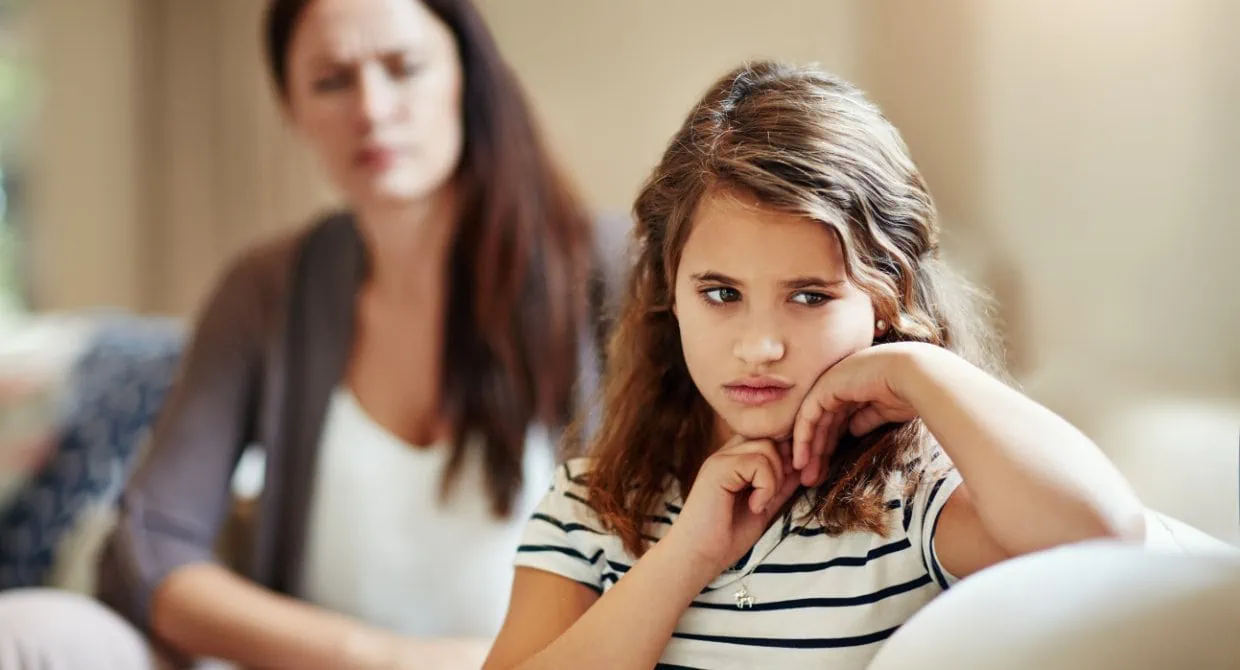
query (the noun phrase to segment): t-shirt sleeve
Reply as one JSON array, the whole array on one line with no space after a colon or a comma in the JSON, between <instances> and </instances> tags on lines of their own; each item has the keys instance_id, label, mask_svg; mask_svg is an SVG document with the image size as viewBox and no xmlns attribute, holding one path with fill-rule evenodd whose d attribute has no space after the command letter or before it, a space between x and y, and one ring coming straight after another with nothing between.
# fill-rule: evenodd
<instances>
[{"instance_id":1,"label":"t-shirt sleeve","mask_svg":"<svg viewBox=\"0 0 1240 670\"><path fill-rule=\"evenodd\" d=\"M960 579L944 569L939 561L935 545L935 538L938 522L945 504L963 480L955 466L941 449L936 449L922 467L917 485L907 503L906 528L911 544L919 550L923 562L934 581L944 590Z\"/></svg>"},{"instance_id":2,"label":"t-shirt sleeve","mask_svg":"<svg viewBox=\"0 0 1240 670\"><path fill-rule=\"evenodd\" d=\"M552 486L532 515L524 531L515 559L515 566L543 570L578 582L602 594L603 588L604 552L598 540L602 535L596 518L586 500L586 488L581 482L584 459L577 459L560 466Z\"/></svg>"}]
</instances>

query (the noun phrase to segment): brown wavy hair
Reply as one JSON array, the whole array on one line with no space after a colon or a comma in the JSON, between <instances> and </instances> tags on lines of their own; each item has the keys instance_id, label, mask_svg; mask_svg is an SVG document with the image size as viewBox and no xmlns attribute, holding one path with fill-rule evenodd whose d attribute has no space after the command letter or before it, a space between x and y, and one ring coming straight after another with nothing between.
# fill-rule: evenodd
<instances>
[{"instance_id":1,"label":"brown wavy hair","mask_svg":"<svg viewBox=\"0 0 1240 670\"><path fill-rule=\"evenodd\" d=\"M590 307L599 300L592 228L587 210L548 152L522 88L475 5L468 0L408 0L421 3L448 27L454 38L462 66L464 145L457 176L463 204L452 254L441 393L443 413L452 426L454 449L445 471L441 493L447 494L459 474L471 433L482 437L488 488L495 514L508 516L522 484L522 466L527 428L536 420L556 429L566 425L575 411L575 386L581 377L579 345L591 344ZM316 0L268 0L263 32L267 63L277 96L286 103L288 92L287 57L302 15Z\"/></svg>"},{"instance_id":2,"label":"brown wavy hair","mask_svg":"<svg viewBox=\"0 0 1240 670\"><path fill-rule=\"evenodd\" d=\"M592 445L594 461L588 481L590 502L607 531L616 533L635 556L646 551L645 526L673 481L686 493L711 448L712 411L693 384L685 364L672 304L675 275L698 202L712 189L737 189L752 193L766 206L820 222L836 235L843 249L848 277L872 298L876 316L891 325L878 342L919 341L945 347L987 370L1001 375L998 346L984 297L939 260L939 219L926 185L897 130L856 87L828 73L769 62L755 62L730 72L709 89L674 137L635 202L635 259L626 297L609 342L602 402L605 412ZM815 514L830 535L857 530L886 533L885 491L894 474L912 482L933 445L920 420L841 442L832 458L826 481L817 491Z\"/></svg>"}]
</instances>

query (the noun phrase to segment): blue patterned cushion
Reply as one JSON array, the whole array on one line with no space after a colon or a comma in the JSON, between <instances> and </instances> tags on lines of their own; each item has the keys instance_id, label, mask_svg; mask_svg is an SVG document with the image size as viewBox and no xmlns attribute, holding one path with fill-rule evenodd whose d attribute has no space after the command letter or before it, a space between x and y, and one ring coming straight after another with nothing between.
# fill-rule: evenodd
<instances>
[{"instance_id":1,"label":"blue patterned cushion","mask_svg":"<svg viewBox=\"0 0 1240 670\"><path fill-rule=\"evenodd\" d=\"M185 334L178 320L112 315L100 319L96 332L71 372L70 404L57 450L43 470L0 515L0 589L44 585L56 560L55 550L82 512L98 505L113 505L131 468L133 457L154 420L175 377Z\"/></svg>"}]
</instances>

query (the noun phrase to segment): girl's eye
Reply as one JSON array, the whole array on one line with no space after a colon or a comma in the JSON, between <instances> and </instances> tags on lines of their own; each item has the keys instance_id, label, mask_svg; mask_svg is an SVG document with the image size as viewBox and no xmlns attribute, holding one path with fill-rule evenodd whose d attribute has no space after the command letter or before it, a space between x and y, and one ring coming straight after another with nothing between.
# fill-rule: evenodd
<instances>
[{"instance_id":1,"label":"girl's eye","mask_svg":"<svg viewBox=\"0 0 1240 670\"><path fill-rule=\"evenodd\" d=\"M736 289L728 287L717 287L715 288L707 289L701 292L708 302L715 304L722 304L736 301L740 299L740 293Z\"/></svg>"},{"instance_id":2,"label":"girl's eye","mask_svg":"<svg viewBox=\"0 0 1240 670\"><path fill-rule=\"evenodd\" d=\"M807 306L814 306L822 304L828 301L830 297L822 293L808 292L799 292L793 296L793 300Z\"/></svg>"}]
</instances>

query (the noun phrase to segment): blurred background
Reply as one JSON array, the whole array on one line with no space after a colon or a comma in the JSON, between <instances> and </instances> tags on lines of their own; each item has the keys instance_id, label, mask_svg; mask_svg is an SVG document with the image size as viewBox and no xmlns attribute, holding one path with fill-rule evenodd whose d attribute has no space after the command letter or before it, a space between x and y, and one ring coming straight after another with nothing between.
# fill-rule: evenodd
<instances>
[{"instance_id":1,"label":"blurred background","mask_svg":"<svg viewBox=\"0 0 1240 670\"><path fill-rule=\"evenodd\" d=\"M1224 0L983 1L741 0L480 0L486 17L523 81L555 149L596 208L626 213L637 188L694 100L713 79L748 56L814 61L862 85L901 129L935 193L945 221L947 252L962 268L997 295L1016 378L1027 391L1092 434L1153 502L1228 537L1240 538L1235 496L1240 415L1240 203L1232 194L1240 179L1240 3ZM97 307L178 317L191 313L226 258L257 238L303 223L334 199L282 127L258 52L259 0L10 0L0 3L0 151L7 205L0 229L0 293L10 313L56 314ZM1203 476L1222 488L1217 496L1189 500L1182 491Z\"/></svg>"}]
</instances>

